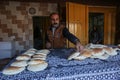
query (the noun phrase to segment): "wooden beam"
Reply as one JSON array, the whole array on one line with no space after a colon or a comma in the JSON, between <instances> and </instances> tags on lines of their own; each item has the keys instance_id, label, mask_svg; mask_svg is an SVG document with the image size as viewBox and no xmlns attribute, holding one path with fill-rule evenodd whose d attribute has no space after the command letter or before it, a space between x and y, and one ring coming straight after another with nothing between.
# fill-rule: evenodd
<instances>
[{"instance_id":1,"label":"wooden beam","mask_svg":"<svg viewBox=\"0 0 120 80\"><path fill-rule=\"evenodd\" d=\"M104 5L109 6L116 6L120 5L120 0L0 0L0 2L5 1L14 1L27 2L41 2L45 3L43 2L48 3L59 3L63 2L61 3L66 2L71 2L84 4L91 5L98 5L103 6L101 5L106 6Z\"/></svg>"}]
</instances>

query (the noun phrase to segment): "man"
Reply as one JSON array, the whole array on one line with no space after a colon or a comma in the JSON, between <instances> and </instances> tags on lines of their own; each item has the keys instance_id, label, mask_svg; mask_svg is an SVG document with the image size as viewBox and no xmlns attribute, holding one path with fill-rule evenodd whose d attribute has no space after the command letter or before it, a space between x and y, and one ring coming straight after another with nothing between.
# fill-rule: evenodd
<instances>
[{"instance_id":1,"label":"man","mask_svg":"<svg viewBox=\"0 0 120 80\"><path fill-rule=\"evenodd\" d=\"M102 38L100 33L97 28L97 26L94 26L93 29L90 34L90 43L97 44L101 44L102 42Z\"/></svg>"},{"instance_id":2,"label":"man","mask_svg":"<svg viewBox=\"0 0 120 80\"><path fill-rule=\"evenodd\" d=\"M76 45L77 52L78 51L84 50L83 49L83 47L80 43L79 39L68 31L68 29L62 24L60 24L60 21L58 13L53 13L50 15L51 25L47 31L46 35L47 33L46 38L46 48L62 48L66 46L66 39L67 39Z\"/></svg>"}]
</instances>

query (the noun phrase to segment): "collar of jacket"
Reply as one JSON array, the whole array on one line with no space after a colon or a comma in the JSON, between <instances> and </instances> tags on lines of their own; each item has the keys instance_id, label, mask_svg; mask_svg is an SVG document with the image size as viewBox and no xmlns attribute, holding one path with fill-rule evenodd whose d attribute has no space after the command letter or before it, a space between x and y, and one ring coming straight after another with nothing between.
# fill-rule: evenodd
<instances>
[{"instance_id":1,"label":"collar of jacket","mask_svg":"<svg viewBox=\"0 0 120 80\"><path fill-rule=\"evenodd\" d=\"M50 31L51 29L51 32L53 27L52 24L49 28ZM61 26L59 25L59 26L55 28L57 29Z\"/></svg>"}]
</instances>

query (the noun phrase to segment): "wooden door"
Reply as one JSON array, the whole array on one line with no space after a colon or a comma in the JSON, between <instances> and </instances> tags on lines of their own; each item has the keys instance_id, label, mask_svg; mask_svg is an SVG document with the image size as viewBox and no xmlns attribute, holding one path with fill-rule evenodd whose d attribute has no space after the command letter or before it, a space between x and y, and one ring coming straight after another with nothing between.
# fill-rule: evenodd
<instances>
[{"instance_id":1,"label":"wooden door","mask_svg":"<svg viewBox=\"0 0 120 80\"><path fill-rule=\"evenodd\" d=\"M66 4L66 20L67 26L70 32L72 33L79 38L82 44L84 45L88 44L89 38L88 40L89 33L88 35L89 31L88 33L89 28L88 24L89 16L88 17L89 13L90 12L99 13L103 13L104 15L104 32L103 30L104 37L103 44L114 44L115 39L115 35L116 19L116 7L104 6L91 6L74 3L68 2ZM74 47L74 46L71 42L67 41L67 46L70 47Z\"/></svg>"},{"instance_id":2,"label":"wooden door","mask_svg":"<svg viewBox=\"0 0 120 80\"><path fill-rule=\"evenodd\" d=\"M34 48L38 49L42 49L45 48L45 32L47 28L47 26L48 28L50 24L49 21L49 17L47 16L33 16L33 31L34 35L33 33L34 37L34 40L33 38L34 42Z\"/></svg>"},{"instance_id":3,"label":"wooden door","mask_svg":"<svg viewBox=\"0 0 120 80\"><path fill-rule=\"evenodd\" d=\"M67 26L70 32L80 39L81 44L85 45L86 44L88 43L88 9L87 5L85 5L74 3L67 2L66 5L66 20ZM74 46L71 42L67 41L67 46L70 47L74 47Z\"/></svg>"},{"instance_id":4,"label":"wooden door","mask_svg":"<svg viewBox=\"0 0 120 80\"><path fill-rule=\"evenodd\" d=\"M104 7L98 6L90 6L88 7L89 11L89 12L96 13L104 13L104 42L102 43L107 44L114 44L115 38L115 33L116 19L116 7L110 7L102 6Z\"/></svg>"}]
</instances>

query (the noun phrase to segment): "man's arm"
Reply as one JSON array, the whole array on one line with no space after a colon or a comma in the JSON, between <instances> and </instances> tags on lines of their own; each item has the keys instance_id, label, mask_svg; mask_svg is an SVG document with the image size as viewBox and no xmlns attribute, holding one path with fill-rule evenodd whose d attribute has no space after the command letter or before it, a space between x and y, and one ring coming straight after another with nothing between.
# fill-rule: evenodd
<instances>
[{"instance_id":1,"label":"man's arm","mask_svg":"<svg viewBox=\"0 0 120 80\"><path fill-rule=\"evenodd\" d=\"M70 41L75 44L76 44L77 40L78 41L80 42L78 38L71 33L69 31L66 27L63 29L63 33L64 37L65 37Z\"/></svg>"},{"instance_id":2,"label":"man's arm","mask_svg":"<svg viewBox=\"0 0 120 80\"><path fill-rule=\"evenodd\" d=\"M65 37L70 41L75 44L77 51L79 51L79 52L83 50L84 48L81 44L79 39L71 33L69 31L66 27L63 29L63 33L64 37Z\"/></svg>"}]
</instances>

